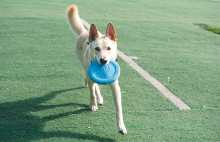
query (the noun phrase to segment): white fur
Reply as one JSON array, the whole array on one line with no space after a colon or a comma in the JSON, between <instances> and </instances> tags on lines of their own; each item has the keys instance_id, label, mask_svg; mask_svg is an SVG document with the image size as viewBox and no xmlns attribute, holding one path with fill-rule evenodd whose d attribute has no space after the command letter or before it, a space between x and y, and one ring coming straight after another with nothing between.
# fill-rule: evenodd
<instances>
[{"instance_id":1,"label":"white fur","mask_svg":"<svg viewBox=\"0 0 220 142\"><path fill-rule=\"evenodd\" d=\"M88 87L90 91L90 106L89 108L93 111L97 111L98 109L97 102L100 107L103 103L103 99L100 93L99 87L98 84L91 80L88 73L88 69L91 63L91 61L97 60L99 64L102 64L101 59L105 60L107 62L104 64L108 64L110 60L111 59L115 60L117 57L117 45L116 41L117 39L114 28L113 24L111 23L108 24L105 35L103 35L99 32L94 24L91 25L90 30L87 31L83 26L83 25L78 14L78 9L76 5L73 5L67 9L67 18L70 25L75 35L78 36L75 50L78 57L86 74L85 83ZM109 85L112 91L114 101L116 110L117 125L118 125L119 132L123 134L123 135L127 133L123 120L121 100L121 92L120 88L118 84L118 80L116 80L116 81L110 84ZM87 44L89 41L89 45Z\"/></svg>"}]
</instances>

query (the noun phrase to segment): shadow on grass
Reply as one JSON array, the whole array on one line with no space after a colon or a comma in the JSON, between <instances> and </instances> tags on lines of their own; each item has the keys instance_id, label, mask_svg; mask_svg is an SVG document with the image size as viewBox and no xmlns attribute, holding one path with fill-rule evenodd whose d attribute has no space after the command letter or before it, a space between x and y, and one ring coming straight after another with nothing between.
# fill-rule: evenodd
<instances>
[{"instance_id":1,"label":"shadow on grass","mask_svg":"<svg viewBox=\"0 0 220 142\"><path fill-rule=\"evenodd\" d=\"M82 109L75 111L62 114L49 116L41 118L40 118L29 113L34 112L46 109L52 109L58 107L72 106L76 105L89 108L87 107L89 106L82 104L71 103L59 105L53 106L55 105L47 106L41 106L40 104L44 102L52 99L56 97L57 95L67 91L73 91L71 90L82 89L80 88L74 88L72 89L52 92L46 95L41 97L23 100L13 102L9 102L0 104L0 141L31 141L54 137L63 138L68 138L79 139L99 141L114 141L113 139L103 138L98 136L76 133L74 133L66 131L58 131L44 132L43 129L45 125L46 122L72 114L78 114L89 110L87 109Z\"/></svg>"}]
</instances>

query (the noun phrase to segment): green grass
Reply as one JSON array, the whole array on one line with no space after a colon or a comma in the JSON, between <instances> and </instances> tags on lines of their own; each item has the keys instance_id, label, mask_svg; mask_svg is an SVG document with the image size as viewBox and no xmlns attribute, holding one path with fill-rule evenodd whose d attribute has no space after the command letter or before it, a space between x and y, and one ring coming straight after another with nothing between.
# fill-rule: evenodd
<instances>
[{"instance_id":1,"label":"green grass","mask_svg":"<svg viewBox=\"0 0 220 142\"><path fill-rule=\"evenodd\" d=\"M104 2L99 0L91 1L63 1L59 0L47 1L40 0L36 1L20 0L1 0L0 5L0 110L0 141L119 141L157 141L175 141L219 141L220 137L220 81L219 71L220 67L220 44L219 35L202 29L194 25L194 23L204 23L213 27L220 27L219 10L219 2L204 0L195 1L185 0L180 2L172 0L160 1L141 0L137 1L108 1ZM123 136L118 133L115 116L115 110L111 92L108 86L101 86L101 93L104 99L104 105L96 112L88 111L89 99L89 91L84 86L84 72L76 55L74 49L76 38L71 32L65 18L65 10L74 2L78 5L81 18L91 23L95 23L100 31L104 33L108 22L113 22L118 39L118 48L128 56L136 56L140 59L134 61L140 66L168 88L172 92L186 103L192 110L180 110L166 98L155 88L119 57L118 60L121 70L119 81L121 87L124 119L129 134ZM171 82L167 81L169 76Z\"/></svg>"},{"instance_id":2,"label":"green grass","mask_svg":"<svg viewBox=\"0 0 220 142\"><path fill-rule=\"evenodd\" d=\"M218 34L220 34L220 28L216 27L207 27L209 28L204 28L204 29L212 32Z\"/></svg>"}]
</instances>

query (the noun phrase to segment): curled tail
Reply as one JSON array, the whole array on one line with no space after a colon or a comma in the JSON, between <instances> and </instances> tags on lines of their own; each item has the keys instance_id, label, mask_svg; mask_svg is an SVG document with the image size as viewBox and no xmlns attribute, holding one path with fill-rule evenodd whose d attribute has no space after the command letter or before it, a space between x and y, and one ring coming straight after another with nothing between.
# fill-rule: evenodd
<instances>
[{"instance_id":1,"label":"curled tail","mask_svg":"<svg viewBox=\"0 0 220 142\"><path fill-rule=\"evenodd\" d=\"M83 25L78 14L78 7L75 5L70 6L67 10L67 19L69 23L69 25L70 25L72 29L74 34L77 36L79 36L82 32L86 31L86 30Z\"/></svg>"}]
</instances>

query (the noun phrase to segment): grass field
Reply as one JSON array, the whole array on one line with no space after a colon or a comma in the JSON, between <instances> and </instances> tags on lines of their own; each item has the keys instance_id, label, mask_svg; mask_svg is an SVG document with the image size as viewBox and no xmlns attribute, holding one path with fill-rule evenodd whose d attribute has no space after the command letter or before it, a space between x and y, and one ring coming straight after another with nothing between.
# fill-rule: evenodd
<instances>
[{"instance_id":1,"label":"grass field","mask_svg":"<svg viewBox=\"0 0 220 142\"><path fill-rule=\"evenodd\" d=\"M0 0L0 142L15 141L116 141L120 142L125 141L173 142L180 141L205 141L209 142L220 141L220 36L196 26L194 24L206 24L212 27L220 27L220 1L204 0L185 0L181 1L169 0L160 0L156 1L148 0L105 1L97 0L93 1L75 0L39 0L35 1L23 0ZM70 30L65 18L65 11L71 4L77 4L81 18L90 23L95 23L100 32L104 33L109 21L114 24L118 40L118 49L128 56L135 56L139 57L135 62L159 81L175 95L182 99L192 110L180 110L166 98L155 88L118 56L118 62L122 71L119 81L122 92L123 113L125 125L128 130L128 134L124 136L118 133L115 116L115 110L111 92L108 86L101 86L101 93L104 99L104 105L96 112L88 111L89 99L89 90L84 85L84 72L74 50L76 38Z\"/></svg>"}]
</instances>

